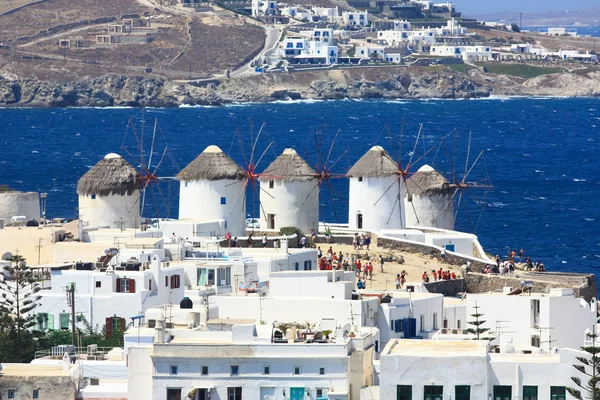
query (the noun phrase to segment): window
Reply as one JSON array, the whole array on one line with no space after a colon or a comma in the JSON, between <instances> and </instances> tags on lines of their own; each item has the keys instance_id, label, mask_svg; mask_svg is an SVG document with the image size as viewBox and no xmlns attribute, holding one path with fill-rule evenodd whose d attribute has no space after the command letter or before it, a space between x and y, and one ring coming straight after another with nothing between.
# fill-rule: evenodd
<instances>
[{"instance_id":1,"label":"window","mask_svg":"<svg viewBox=\"0 0 600 400\"><path fill-rule=\"evenodd\" d=\"M294 375L300 375L300 367L298 366L294 366Z\"/></svg>"},{"instance_id":2,"label":"window","mask_svg":"<svg viewBox=\"0 0 600 400\"><path fill-rule=\"evenodd\" d=\"M292 42L288 42L286 45L286 48L293 48L293 44Z\"/></svg>"},{"instance_id":3,"label":"window","mask_svg":"<svg viewBox=\"0 0 600 400\"><path fill-rule=\"evenodd\" d=\"M397 388L397 400L412 400L412 386L408 385L398 385Z\"/></svg>"},{"instance_id":4,"label":"window","mask_svg":"<svg viewBox=\"0 0 600 400\"><path fill-rule=\"evenodd\" d=\"M239 374L239 365L231 365L230 368L230 375L233 376L238 376Z\"/></svg>"},{"instance_id":5,"label":"window","mask_svg":"<svg viewBox=\"0 0 600 400\"><path fill-rule=\"evenodd\" d=\"M316 389L316 394L317 398L323 397L323 389Z\"/></svg>"},{"instance_id":6,"label":"window","mask_svg":"<svg viewBox=\"0 0 600 400\"><path fill-rule=\"evenodd\" d=\"M512 398L512 387L510 386L494 386L493 391L493 400L511 400Z\"/></svg>"},{"instance_id":7,"label":"window","mask_svg":"<svg viewBox=\"0 0 600 400\"><path fill-rule=\"evenodd\" d=\"M242 388L240 387L229 387L231 388L227 388L227 400L242 400Z\"/></svg>"},{"instance_id":8,"label":"window","mask_svg":"<svg viewBox=\"0 0 600 400\"><path fill-rule=\"evenodd\" d=\"M15 390L8 390L8 398L10 399L14 399L15 397Z\"/></svg>"},{"instance_id":9,"label":"window","mask_svg":"<svg viewBox=\"0 0 600 400\"><path fill-rule=\"evenodd\" d=\"M457 320L457 329L461 329L461 320Z\"/></svg>"},{"instance_id":10,"label":"window","mask_svg":"<svg viewBox=\"0 0 600 400\"><path fill-rule=\"evenodd\" d=\"M425 331L425 315L420 315L420 330L421 332Z\"/></svg>"},{"instance_id":11,"label":"window","mask_svg":"<svg viewBox=\"0 0 600 400\"><path fill-rule=\"evenodd\" d=\"M217 286L230 286L231 284L231 268L229 267L224 267L226 268L221 268L217 269Z\"/></svg>"},{"instance_id":12,"label":"window","mask_svg":"<svg viewBox=\"0 0 600 400\"><path fill-rule=\"evenodd\" d=\"M167 391L167 395L166 400L181 400L181 389L179 388L168 388Z\"/></svg>"},{"instance_id":13,"label":"window","mask_svg":"<svg viewBox=\"0 0 600 400\"><path fill-rule=\"evenodd\" d=\"M96 194L92 194L91 197L92 200L95 200L96 198Z\"/></svg>"},{"instance_id":14,"label":"window","mask_svg":"<svg viewBox=\"0 0 600 400\"><path fill-rule=\"evenodd\" d=\"M37 329L41 331L44 331L48 329L48 322L49 318L47 313L40 313L38 314L37 315Z\"/></svg>"},{"instance_id":15,"label":"window","mask_svg":"<svg viewBox=\"0 0 600 400\"><path fill-rule=\"evenodd\" d=\"M101 288L101 281L96 281L95 283L95 287L97 288Z\"/></svg>"},{"instance_id":16,"label":"window","mask_svg":"<svg viewBox=\"0 0 600 400\"><path fill-rule=\"evenodd\" d=\"M263 366L263 375L270 375L270 366Z\"/></svg>"},{"instance_id":17,"label":"window","mask_svg":"<svg viewBox=\"0 0 600 400\"><path fill-rule=\"evenodd\" d=\"M325 375L325 368L321 367L320 369L319 367L319 375Z\"/></svg>"},{"instance_id":18,"label":"window","mask_svg":"<svg viewBox=\"0 0 600 400\"><path fill-rule=\"evenodd\" d=\"M538 400L538 387L536 386L523 386L523 400Z\"/></svg>"},{"instance_id":19,"label":"window","mask_svg":"<svg viewBox=\"0 0 600 400\"><path fill-rule=\"evenodd\" d=\"M117 292L122 293L135 293L135 279L119 278L117 280Z\"/></svg>"},{"instance_id":20,"label":"window","mask_svg":"<svg viewBox=\"0 0 600 400\"><path fill-rule=\"evenodd\" d=\"M566 398L566 388L564 387L551 386L550 391L551 396L550 399L553 400L565 400Z\"/></svg>"},{"instance_id":21,"label":"window","mask_svg":"<svg viewBox=\"0 0 600 400\"><path fill-rule=\"evenodd\" d=\"M312 268L312 261L310 260L306 260L304 263L304 270L311 270Z\"/></svg>"},{"instance_id":22,"label":"window","mask_svg":"<svg viewBox=\"0 0 600 400\"><path fill-rule=\"evenodd\" d=\"M60 325L60 329L63 330L67 330L69 329L69 325L70 317L68 313L60 313L59 315Z\"/></svg>"},{"instance_id":23,"label":"window","mask_svg":"<svg viewBox=\"0 0 600 400\"><path fill-rule=\"evenodd\" d=\"M171 275L170 281L172 289L181 287L180 286L180 275Z\"/></svg>"},{"instance_id":24,"label":"window","mask_svg":"<svg viewBox=\"0 0 600 400\"><path fill-rule=\"evenodd\" d=\"M33 399L38 399L39 397L39 389L35 389L34 391L33 389L33 393L32 395Z\"/></svg>"},{"instance_id":25,"label":"window","mask_svg":"<svg viewBox=\"0 0 600 400\"><path fill-rule=\"evenodd\" d=\"M273 189L274 187L274 182L275 181L271 180L269 182L269 189Z\"/></svg>"},{"instance_id":26,"label":"window","mask_svg":"<svg viewBox=\"0 0 600 400\"><path fill-rule=\"evenodd\" d=\"M151 290L152 290L152 279L149 279L148 284L148 289Z\"/></svg>"},{"instance_id":27,"label":"window","mask_svg":"<svg viewBox=\"0 0 600 400\"><path fill-rule=\"evenodd\" d=\"M221 197L220 200L220 204L222 205L226 205L226 197Z\"/></svg>"},{"instance_id":28,"label":"window","mask_svg":"<svg viewBox=\"0 0 600 400\"><path fill-rule=\"evenodd\" d=\"M173 375L177 375L178 373L178 366L174 365L171 365L170 368L170 374Z\"/></svg>"},{"instance_id":29,"label":"window","mask_svg":"<svg viewBox=\"0 0 600 400\"><path fill-rule=\"evenodd\" d=\"M203 376L207 376L208 374L208 366L201 366L201 375Z\"/></svg>"},{"instance_id":30,"label":"window","mask_svg":"<svg viewBox=\"0 0 600 400\"><path fill-rule=\"evenodd\" d=\"M165 276L165 287L168 287L169 285L169 277L167 276Z\"/></svg>"},{"instance_id":31,"label":"window","mask_svg":"<svg viewBox=\"0 0 600 400\"><path fill-rule=\"evenodd\" d=\"M362 182L363 181L363 177L358 177L358 182ZM361 50L361 54L364 54L364 50Z\"/></svg>"},{"instance_id":32,"label":"window","mask_svg":"<svg viewBox=\"0 0 600 400\"><path fill-rule=\"evenodd\" d=\"M455 386L455 400L470 400L470 386L466 385L459 385Z\"/></svg>"},{"instance_id":33,"label":"window","mask_svg":"<svg viewBox=\"0 0 600 400\"><path fill-rule=\"evenodd\" d=\"M438 329L437 322L437 313L433 313L433 330L437 330Z\"/></svg>"},{"instance_id":34,"label":"window","mask_svg":"<svg viewBox=\"0 0 600 400\"><path fill-rule=\"evenodd\" d=\"M424 386L424 400L442 400L443 392L443 386Z\"/></svg>"},{"instance_id":35,"label":"window","mask_svg":"<svg viewBox=\"0 0 600 400\"><path fill-rule=\"evenodd\" d=\"M402 320L398 319L396 320L392 320L392 330L395 332L401 332L403 331L402 326Z\"/></svg>"}]
</instances>

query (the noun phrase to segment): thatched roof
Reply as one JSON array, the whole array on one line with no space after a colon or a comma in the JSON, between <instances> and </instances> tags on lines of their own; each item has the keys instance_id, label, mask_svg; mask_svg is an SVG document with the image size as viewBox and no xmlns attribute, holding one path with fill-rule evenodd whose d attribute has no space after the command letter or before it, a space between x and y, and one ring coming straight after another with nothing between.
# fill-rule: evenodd
<instances>
[{"instance_id":1,"label":"thatched roof","mask_svg":"<svg viewBox=\"0 0 600 400\"><path fill-rule=\"evenodd\" d=\"M357 161L347 173L347 177L373 177L388 176L397 174L399 170L397 163L392 158L387 151L386 151L380 146L374 146Z\"/></svg>"},{"instance_id":2,"label":"thatched roof","mask_svg":"<svg viewBox=\"0 0 600 400\"><path fill-rule=\"evenodd\" d=\"M449 183L445 177L428 165L424 165L414 174L410 178L406 180L407 190L407 195L425 195L429 196L440 195L451 193L453 189L449 185Z\"/></svg>"},{"instance_id":3,"label":"thatched roof","mask_svg":"<svg viewBox=\"0 0 600 400\"><path fill-rule=\"evenodd\" d=\"M119 195L131 195L135 190L140 188L140 182L138 172L135 168L120 156L114 153L109 153L85 174L78 180L77 191L78 195L90 196L95 194L101 196L107 196L112 194Z\"/></svg>"},{"instance_id":4,"label":"thatched roof","mask_svg":"<svg viewBox=\"0 0 600 400\"><path fill-rule=\"evenodd\" d=\"M280 180L285 181L309 181L317 178L317 175L314 169L310 167L302 157L300 157L294 149L289 148L284 150L282 154L264 170L259 178L260 181Z\"/></svg>"},{"instance_id":5,"label":"thatched roof","mask_svg":"<svg viewBox=\"0 0 600 400\"><path fill-rule=\"evenodd\" d=\"M0 185L0 193L5 192L15 192L17 191L11 188L7 185L3 184L4 185Z\"/></svg>"},{"instance_id":6,"label":"thatched roof","mask_svg":"<svg viewBox=\"0 0 600 400\"><path fill-rule=\"evenodd\" d=\"M209 146L177 175L177 179L183 181L194 181L207 180L211 181L222 180L243 180L246 176L244 170L237 164L217 146Z\"/></svg>"}]
</instances>

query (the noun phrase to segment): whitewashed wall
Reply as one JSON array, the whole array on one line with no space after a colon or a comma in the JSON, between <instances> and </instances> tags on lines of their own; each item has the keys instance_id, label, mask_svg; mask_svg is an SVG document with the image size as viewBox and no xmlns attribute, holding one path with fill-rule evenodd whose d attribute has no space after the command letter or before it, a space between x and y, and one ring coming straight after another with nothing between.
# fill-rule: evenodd
<instances>
[{"instance_id":1,"label":"whitewashed wall","mask_svg":"<svg viewBox=\"0 0 600 400\"><path fill-rule=\"evenodd\" d=\"M404 206L405 188L404 184L398 185L396 176L390 176L388 177L377 177L365 178L361 181L357 178L350 178L349 201L349 213L348 220L350 229L358 229L357 222L357 215L361 212L363 221L363 230L377 232L382 229L405 229L406 223ZM392 188L387 191L391 184ZM399 204L397 201L399 196Z\"/></svg>"},{"instance_id":2,"label":"whitewashed wall","mask_svg":"<svg viewBox=\"0 0 600 400\"><path fill-rule=\"evenodd\" d=\"M135 190L131 195L115 195L103 196L97 195L94 200L91 196L79 196L79 217L88 227L99 226L107 226L111 228L134 228L139 226L140 222L140 194L139 190Z\"/></svg>"}]
</instances>

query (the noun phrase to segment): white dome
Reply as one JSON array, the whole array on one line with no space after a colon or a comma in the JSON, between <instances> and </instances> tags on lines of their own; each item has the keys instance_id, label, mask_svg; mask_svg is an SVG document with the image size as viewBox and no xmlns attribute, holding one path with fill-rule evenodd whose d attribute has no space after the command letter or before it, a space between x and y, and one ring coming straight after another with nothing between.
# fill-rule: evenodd
<instances>
[{"instance_id":1,"label":"white dome","mask_svg":"<svg viewBox=\"0 0 600 400\"><path fill-rule=\"evenodd\" d=\"M418 172L431 172L436 171L431 166L427 165L423 165L422 167L418 169Z\"/></svg>"},{"instance_id":2,"label":"white dome","mask_svg":"<svg viewBox=\"0 0 600 400\"><path fill-rule=\"evenodd\" d=\"M123 158L118 154L114 153L110 153L108 154L103 158L106 159L110 159Z\"/></svg>"},{"instance_id":3,"label":"white dome","mask_svg":"<svg viewBox=\"0 0 600 400\"><path fill-rule=\"evenodd\" d=\"M221 153L223 152L218 146L214 145L210 145L202 152L205 153Z\"/></svg>"}]
</instances>

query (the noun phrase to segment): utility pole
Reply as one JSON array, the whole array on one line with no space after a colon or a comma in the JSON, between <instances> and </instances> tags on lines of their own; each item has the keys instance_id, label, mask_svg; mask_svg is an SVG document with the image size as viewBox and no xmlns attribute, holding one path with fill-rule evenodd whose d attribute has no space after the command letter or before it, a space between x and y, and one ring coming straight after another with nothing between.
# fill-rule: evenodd
<instances>
[{"instance_id":1,"label":"utility pole","mask_svg":"<svg viewBox=\"0 0 600 400\"><path fill-rule=\"evenodd\" d=\"M68 304L71 308L71 319L72 339L72 344L75 348L77 344L76 339L75 314L75 286L76 285L72 284L66 287L67 295L67 300Z\"/></svg>"}]
</instances>

